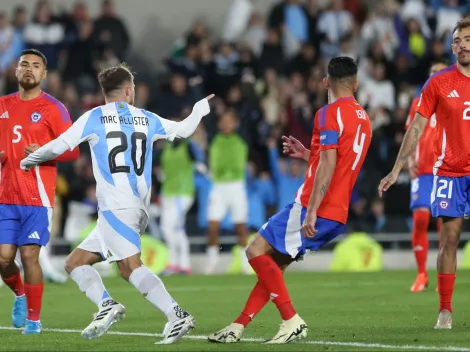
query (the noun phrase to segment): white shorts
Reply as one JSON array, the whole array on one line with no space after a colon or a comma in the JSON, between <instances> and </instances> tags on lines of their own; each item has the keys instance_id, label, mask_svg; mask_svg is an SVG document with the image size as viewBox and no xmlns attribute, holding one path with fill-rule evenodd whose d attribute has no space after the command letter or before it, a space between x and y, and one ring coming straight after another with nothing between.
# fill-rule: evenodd
<instances>
[{"instance_id":1,"label":"white shorts","mask_svg":"<svg viewBox=\"0 0 470 352\"><path fill-rule=\"evenodd\" d=\"M241 181L236 182L220 183L214 184L210 194L209 201L208 217L209 221L222 221L228 211L230 213L233 224L241 224L246 223L248 215L248 205L245 182Z\"/></svg>"},{"instance_id":2,"label":"white shorts","mask_svg":"<svg viewBox=\"0 0 470 352\"><path fill-rule=\"evenodd\" d=\"M109 262L122 260L141 252L141 245L140 234L144 232L146 228L148 220L148 216L144 210L140 209L121 209L115 210L99 211L97 225L84 241L77 247L88 252L98 253Z\"/></svg>"},{"instance_id":3,"label":"white shorts","mask_svg":"<svg viewBox=\"0 0 470 352\"><path fill-rule=\"evenodd\" d=\"M165 235L169 235L173 232L185 229L185 225L186 215L189 210L194 202L194 198L190 196L163 196L160 198L161 202L161 213L160 224L163 231L166 232Z\"/></svg>"}]
</instances>

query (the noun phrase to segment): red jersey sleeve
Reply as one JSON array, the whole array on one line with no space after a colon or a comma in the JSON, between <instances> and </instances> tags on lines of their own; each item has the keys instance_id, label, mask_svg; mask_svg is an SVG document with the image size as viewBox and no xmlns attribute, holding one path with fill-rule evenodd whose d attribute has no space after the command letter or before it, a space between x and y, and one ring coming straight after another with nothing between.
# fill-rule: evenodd
<instances>
[{"instance_id":1,"label":"red jersey sleeve","mask_svg":"<svg viewBox=\"0 0 470 352\"><path fill-rule=\"evenodd\" d=\"M69 113L66 107L59 101L51 96L48 96L45 98L53 103L50 107L49 112L49 127L53 133L53 137L57 138L70 127L72 126L72 121ZM79 156L79 150L80 149L76 148L71 151L67 151L63 154L59 156L52 161L59 162L66 162L76 160Z\"/></svg>"},{"instance_id":2,"label":"red jersey sleeve","mask_svg":"<svg viewBox=\"0 0 470 352\"><path fill-rule=\"evenodd\" d=\"M420 99L421 98L417 97L412 100L409 112L405 125L405 130L407 130L413 121L416 114L418 105Z\"/></svg>"},{"instance_id":3,"label":"red jersey sleeve","mask_svg":"<svg viewBox=\"0 0 470 352\"><path fill-rule=\"evenodd\" d=\"M436 80L434 76L431 76L428 80L423 87L420 98L418 102L417 108L417 112L424 117L428 119L435 113L438 103L438 88Z\"/></svg>"},{"instance_id":4,"label":"red jersey sleeve","mask_svg":"<svg viewBox=\"0 0 470 352\"><path fill-rule=\"evenodd\" d=\"M332 149L336 149L339 147L338 142L340 135L340 127L339 127L336 115L336 111L332 111L335 110L329 106L324 106L319 112L318 116L316 120L320 136L320 151L325 150Z\"/></svg>"}]
</instances>

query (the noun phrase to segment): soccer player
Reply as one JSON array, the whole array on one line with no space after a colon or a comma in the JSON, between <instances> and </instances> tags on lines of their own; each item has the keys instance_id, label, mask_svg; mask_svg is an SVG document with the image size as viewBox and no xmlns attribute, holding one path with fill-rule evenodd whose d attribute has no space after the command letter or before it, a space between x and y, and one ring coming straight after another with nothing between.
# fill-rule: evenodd
<instances>
[{"instance_id":1,"label":"soccer player","mask_svg":"<svg viewBox=\"0 0 470 352\"><path fill-rule=\"evenodd\" d=\"M295 201L273 216L261 229L246 251L249 261L257 275L258 279L240 316L229 326L209 336L208 340L212 342L233 343L239 340L245 328L270 299L275 303L283 321L279 331L268 343L278 344L287 343L307 335L307 325L296 312L293 306L283 278L283 272L289 264L300 258L308 251L317 250L345 231L351 193L370 144L372 132L369 117L353 97L357 87L357 65L351 57L337 57L330 60L328 67L328 77L323 80L328 93L330 104L319 110L315 116L311 150L306 150L299 141L284 136L284 151L287 155L298 158L303 158L308 161L305 183L300 187L295 197Z\"/></svg>"},{"instance_id":2,"label":"soccer player","mask_svg":"<svg viewBox=\"0 0 470 352\"><path fill-rule=\"evenodd\" d=\"M459 21L454 28L452 40L452 50L457 59L457 63L433 75L424 85L418 105L417 113L404 138L393 169L381 182L378 188L380 196L395 183L404 164L417 146L429 119L435 114L441 137L441 147L433 170L434 176L431 197L431 206L432 216L441 219L441 243L437 260L438 278L438 288L440 299L439 315L435 329L452 329L452 300L457 262L456 257L465 209L469 204L470 162L467 158L470 154L470 140L467 135L470 125L470 94L467 87L470 80L470 19L465 18Z\"/></svg>"},{"instance_id":3,"label":"soccer player","mask_svg":"<svg viewBox=\"0 0 470 352\"><path fill-rule=\"evenodd\" d=\"M49 239L56 184L56 161L70 161L79 157L78 148L61 156L26 173L20 169L20 159L60 135L72 124L68 111L63 104L41 90L41 82L47 77L47 60L41 52L33 49L22 51L16 70L19 87L19 92L0 98L0 157L1 161L0 204L0 273L4 282L15 292L15 300L12 315L13 325L18 328L24 326L23 334L35 334L41 332L40 316L44 286L42 269L40 263L40 252L47 253L40 249L46 245ZM19 267L14 261L18 247L24 271L24 285L20 274Z\"/></svg>"},{"instance_id":4,"label":"soccer player","mask_svg":"<svg viewBox=\"0 0 470 352\"><path fill-rule=\"evenodd\" d=\"M435 151L435 142L439 136L435 114L431 118L415 151L408 159L408 168L412 179L411 186L411 194L410 209L413 215L412 246L416 262L418 269L418 273L415 281L411 287L411 292L419 292L424 291L428 284L427 264L427 260L429 244L427 232L431 216L431 209L430 198L433 182L433 167L437 157ZM405 129L408 129L413 120L416 113L419 97L412 100L412 102ZM430 69L430 74L432 75L448 66L445 62L439 60L433 62ZM439 230L439 220L437 224Z\"/></svg>"},{"instance_id":5,"label":"soccer player","mask_svg":"<svg viewBox=\"0 0 470 352\"><path fill-rule=\"evenodd\" d=\"M134 107L135 88L133 74L125 63L104 70L97 76L107 103L85 113L66 131L56 139L45 145L21 161L21 168L26 170L54 158L86 141L90 144L94 175L97 183L98 219L96 227L90 234L67 258L65 269L86 296L98 306L99 312L89 326L83 330L82 337L88 339L100 337L108 330L110 326L124 317L125 307L113 300L103 284L101 277L91 265L106 259L110 262L117 262L121 276L137 288L148 301L163 312L169 318L164 330L163 344L173 343L186 334L195 324L194 318L180 307L167 291L159 277L142 264L140 234L145 230L148 219L147 209L149 205L151 191L152 149L154 141L161 138L171 141L176 137L187 138L194 132L201 119L210 112L209 101L213 95L196 103L191 114L185 120L178 122L166 120L153 113Z\"/></svg>"}]
</instances>

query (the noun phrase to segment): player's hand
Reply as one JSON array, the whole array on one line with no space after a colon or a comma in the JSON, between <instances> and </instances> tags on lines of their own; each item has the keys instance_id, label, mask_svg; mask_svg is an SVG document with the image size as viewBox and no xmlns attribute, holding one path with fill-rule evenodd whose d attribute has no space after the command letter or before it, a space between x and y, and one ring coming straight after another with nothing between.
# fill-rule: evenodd
<instances>
[{"instance_id":1,"label":"player's hand","mask_svg":"<svg viewBox=\"0 0 470 352\"><path fill-rule=\"evenodd\" d=\"M283 153L288 156L293 158L304 159L304 155L307 150L300 141L295 138L291 136L287 137L288 136L282 136L283 144Z\"/></svg>"},{"instance_id":2,"label":"player's hand","mask_svg":"<svg viewBox=\"0 0 470 352\"><path fill-rule=\"evenodd\" d=\"M304 237L309 238L313 238L318 231L315 227L317 216L315 212L308 212L301 229Z\"/></svg>"},{"instance_id":3,"label":"player's hand","mask_svg":"<svg viewBox=\"0 0 470 352\"><path fill-rule=\"evenodd\" d=\"M379 185L378 189L378 193L381 198L383 196L383 192L386 192L392 185L396 183L398 176L398 174L396 172L392 171L387 176L382 179Z\"/></svg>"},{"instance_id":4,"label":"player's hand","mask_svg":"<svg viewBox=\"0 0 470 352\"><path fill-rule=\"evenodd\" d=\"M33 153L38 149L40 148L40 145L36 144L38 143L33 143L26 147L25 147L24 151L26 156L27 156Z\"/></svg>"},{"instance_id":5,"label":"player's hand","mask_svg":"<svg viewBox=\"0 0 470 352\"><path fill-rule=\"evenodd\" d=\"M207 99L208 101L215 97L215 94L211 94L204 99Z\"/></svg>"},{"instance_id":6,"label":"player's hand","mask_svg":"<svg viewBox=\"0 0 470 352\"><path fill-rule=\"evenodd\" d=\"M20 168L25 171L27 172L29 171L31 167L27 166L26 159L27 158L23 159L22 159L20 163Z\"/></svg>"}]
</instances>

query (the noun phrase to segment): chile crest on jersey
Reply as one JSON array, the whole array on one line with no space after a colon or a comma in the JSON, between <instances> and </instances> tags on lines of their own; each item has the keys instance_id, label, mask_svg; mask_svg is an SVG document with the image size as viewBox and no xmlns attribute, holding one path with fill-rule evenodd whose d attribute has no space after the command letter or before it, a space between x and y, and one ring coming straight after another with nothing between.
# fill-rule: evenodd
<instances>
[{"instance_id":1,"label":"chile crest on jersey","mask_svg":"<svg viewBox=\"0 0 470 352\"><path fill-rule=\"evenodd\" d=\"M38 112L33 112L30 117L30 119L33 123L37 123L38 122L42 119L42 115Z\"/></svg>"}]
</instances>

